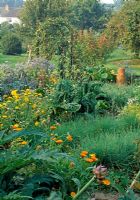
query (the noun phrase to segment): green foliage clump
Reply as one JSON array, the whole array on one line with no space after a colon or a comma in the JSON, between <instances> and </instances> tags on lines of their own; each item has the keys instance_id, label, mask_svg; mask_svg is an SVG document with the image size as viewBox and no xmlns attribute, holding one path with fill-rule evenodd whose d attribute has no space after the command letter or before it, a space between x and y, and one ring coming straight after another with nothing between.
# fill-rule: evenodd
<instances>
[{"instance_id":1,"label":"green foliage clump","mask_svg":"<svg viewBox=\"0 0 140 200\"><path fill-rule=\"evenodd\" d=\"M12 34L8 34L4 36L3 36L1 40L1 45L2 53L8 55L14 55L21 54L22 52L22 44L20 40L16 35Z\"/></svg>"},{"instance_id":2,"label":"green foliage clump","mask_svg":"<svg viewBox=\"0 0 140 200\"><path fill-rule=\"evenodd\" d=\"M131 103L126 106L124 108L121 112L122 115L128 115L135 116L139 121L140 119L140 104L138 103Z\"/></svg>"}]
</instances>

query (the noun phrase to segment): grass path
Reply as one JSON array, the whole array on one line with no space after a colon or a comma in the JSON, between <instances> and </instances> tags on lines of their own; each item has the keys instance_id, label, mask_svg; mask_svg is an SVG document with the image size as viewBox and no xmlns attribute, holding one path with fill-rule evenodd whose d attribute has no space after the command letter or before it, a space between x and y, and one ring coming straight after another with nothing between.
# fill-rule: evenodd
<instances>
[{"instance_id":1,"label":"grass path","mask_svg":"<svg viewBox=\"0 0 140 200\"><path fill-rule=\"evenodd\" d=\"M17 63L25 62L27 58L25 54L19 55L14 55L16 56L10 55L6 55L0 54L0 64L5 64L3 63L7 64L14 65Z\"/></svg>"}]
</instances>

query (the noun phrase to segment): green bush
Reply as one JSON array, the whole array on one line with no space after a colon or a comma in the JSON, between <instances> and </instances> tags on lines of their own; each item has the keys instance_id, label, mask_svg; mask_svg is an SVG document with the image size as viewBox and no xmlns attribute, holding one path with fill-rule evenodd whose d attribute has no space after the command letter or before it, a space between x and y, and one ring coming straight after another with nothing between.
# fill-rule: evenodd
<instances>
[{"instance_id":1,"label":"green bush","mask_svg":"<svg viewBox=\"0 0 140 200\"><path fill-rule=\"evenodd\" d=\"M16 35L12 34L8 34L4 36L1 41L1 45L2 53L8 55L12 55L21 54L22 52L22 44L20 40Z\"/></svg>"},{"instance_id":2,"label":"green bush","mask_svg":"<svg viewBox=\"0 0 140 200\"><path fill-rule=\"evenodd\" d=\"M92 151L90 152L95 152L100 159L101 162L110 167L113 166L130 169L133 165L133 167L137 165L137 161L133 161L135 160L133 158L136 150L136 146L134 142L138 139L139 139L140 127L139 121L133 116L124 116L116 118L110 116L95 118L91 115L90 116L82 118L81 117L76 120L65 123L60 127L58 131L62 133L65 132L64 133L68 130L70 131L69 132L74 134L75 136L79 138L79 144L80 144L79 148L86 150L87 149Z\"/></svg>"}]
</instances>

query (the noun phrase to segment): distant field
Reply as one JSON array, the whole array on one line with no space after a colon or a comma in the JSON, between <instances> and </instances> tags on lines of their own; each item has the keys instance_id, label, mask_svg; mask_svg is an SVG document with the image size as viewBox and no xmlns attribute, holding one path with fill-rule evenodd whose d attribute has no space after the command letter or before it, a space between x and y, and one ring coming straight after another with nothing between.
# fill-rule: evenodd
<instances>
[{"instance_id":1,"label":"distant field","mask_svg":"<svg viewBox=\"0 0 140 200\"><path fill-rule=\"evenodd\" d=\"M0 64L5 64L3 63L8 64L14 65L18 63L25 62L27 60L27 56L25 54L17 56L18 55L13 56L9 55L6 55L0 54Z\"/></svg>"},{"instance_id":2,"label":"distant field","mask_svg":"<svg viewBox=\"0 0 140 200\"><path fill-rule=\"evenodd\" d=\"M133 74L138 75L140 75L140 59L135 59L133 54L129 51L127 51L120 49L118 49L114 51L110 56L105 65L106 66L112 68L117 71L118 68L121 67L126 67L127 70Z\"/></svg>"}]
</instances>

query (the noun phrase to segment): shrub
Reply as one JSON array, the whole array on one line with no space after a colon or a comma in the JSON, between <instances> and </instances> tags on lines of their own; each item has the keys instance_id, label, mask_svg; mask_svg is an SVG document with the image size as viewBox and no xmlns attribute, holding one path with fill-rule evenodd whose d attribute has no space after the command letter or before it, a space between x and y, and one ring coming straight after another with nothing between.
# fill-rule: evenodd
<instances>
[{"instance_id":1,"label":"shrub","mask_svg":"<svg viewBox=\"0 0 140 200\"><path fill-rule=\"evenodd\" d=\"M12 34L8 34L4 36L1 41L1 45L2 53L8 55L12 55L21 54L22 52L22 44L20 40L16 35Z\"/></svg>"},{"instance_id":2,"label":"shrub","mask_svg":"<svg viewBox=\"0 0 140 200\"><path fill-rule=\"evenodd\" d=\"M124 108L121 112L121 115L124 115L129 116L127 115L131 116L135 116L140 122L140 104L138 103L131 103L126 106Z\"/></svg>"}]
</instances>

